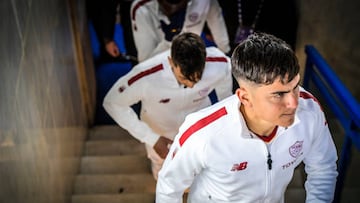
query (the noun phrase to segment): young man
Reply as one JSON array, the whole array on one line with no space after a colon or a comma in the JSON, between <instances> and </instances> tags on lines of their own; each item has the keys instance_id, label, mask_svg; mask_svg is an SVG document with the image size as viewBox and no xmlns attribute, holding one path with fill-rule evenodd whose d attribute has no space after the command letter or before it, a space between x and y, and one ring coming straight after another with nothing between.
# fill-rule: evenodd
<instances>
[{"instance_id":1,"label":"young man","mask_svg":"<svg viewBox=\"0 0 360 203\"><path fill-rule=\"evenodd\" d=\"M174 36L178 35L179 33L192 32L200 35L202 32L206 23L214 39L214 41L219 49L226 53L230 51L229 41L227 31L223 17L221 8L216 0L135 0L132 5L131 10L132 29L135 43L138 54L138 59L140 62L168 49Z\"/></svg>"},{"instance_id":2,"label":"young man","mask_svg":"<svg viewBox=\"0 0 360 203\"><path fill-rule=\"evenodd\" d=\"M284 202L284 194L288 185L292 178L294 169L303 161L307 175L305 186L307 196L305 202L332 202L337 174L337 153L324 114L317 100L308 92L299 86L300 81L298 61L293 51L285 42L271 35L261 33L252 35L237 47L232 56L232 72L240 86L234 95L212 106L187 116L175 138L158 178L156 197L156 203L178 203L182 202L183 191L190 186L188 202L204 203L213 202Z\"/></svg>"},{"instance_id":3,"label":"young man","mask_svg":"<svg viewBox=\"0 0 360 203\"><path fill-rule=\"evenodd\" d=\"M215 102L231 95L232 80L231 79L231 68L230 59L217 48L205 48L205 45L200 36L192 33L183 33L174 39L171 49L139 64L132 69L128 74L119 79L109 91L106 96L103 103L104 108L115 121L141 142L145 143L148 155L152 162L152 169L155 179L157 179L157 175L168 152L168 147L171 143L186 115L210 105ZM140 120L130 106L138 101L142 102Z\"/></svg>"}]
</instances>

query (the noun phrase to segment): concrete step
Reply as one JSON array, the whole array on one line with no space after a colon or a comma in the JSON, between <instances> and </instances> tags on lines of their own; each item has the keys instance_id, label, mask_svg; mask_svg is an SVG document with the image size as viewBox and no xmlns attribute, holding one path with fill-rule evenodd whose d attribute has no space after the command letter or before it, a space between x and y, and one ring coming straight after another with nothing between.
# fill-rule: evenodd
<instances>
[{"instance_id":1,"label":"concrete step","mask_svg":"<svg viewBox=\"0 0 360 203\"><path fill-rule=\"evenodd\" d=\"M306 194L304 186L305 177L306 177L304 170L304 164L300 164L295 170L291 181L289 184L287 189L285 193L285 202L294 203L304 203L306 198Z\"/></svg>"},{"instance_id":2,"label":"concrete step","mask_svg":"<svg viewBox=\"0 0 360 203\"><path fill-rule=\"evenodd\" d=\"M353 150L351 161L346 172L345 177L344 186L348 188L360 188L360 172L359 174L360 166L360 153ZM360 192L359 194L359 200L360 198Z\"/></svg>"},{"instance_id":3,"label":"concrete step","mask_svg":"<svg viewBox=\"0 0 360 203\"><path fill-rule=\"evenodd\" d=\"M302 188L288 188L285 193L285 202L292 203L304 203L306 198L306 193L304 189Z\"/></svg>"},{"instance_id":4,"label":"concrete step","mask_svg":"<svg viewBox=\"0 0 360 203\"><path fill-rule=\"evenodd\" d=\"M72 203L154 203L155 201L155 195L150 193L146 193L142 194L137 193L135 194L106 194L86 195L73 195L72 198Z\"/></svg>"},{"instance_id":5,"label":"concrete step","mask_svg":"<svg viewBox=\"0 0 360 203\"><path fill-rule=\"evenodd\" d=\"M74 190L71 203L153 203L155 200L155 193L156 183L151 173L150 162L147 157L144 145L131 136L127 131L116 125L104 125L102 126L96 126L90 129L88 139L86 142L80 167L80 174L75 177L74 184Z\"/></svg>"},{"instance_id":6,"label":"concrete step","mask_svg":"<svg viewBox=\"0 0 360 203\"><path fill-rule=\"evenodd\" d=\"M99 126L95 126L90 129L89 128L89 133L88 140L125 140L134 139L126 130L117 125L97 125Z\"/></svg>"},{"instance_id":7,"label":"concrete step","mask_svg":"<svg viewBox=\"0 0 360 203\"><path fill-rule=\"evenodd\" d=\"M145 147L143 143L141 143L134 138L134 139L125 140L121 141L115 140L93 140L85 142L84 156L100 156L119 155L125 155L134 154L145 155L146 153Z\"/></svg>"},{"instance_id":8,"label":"concrete step","mask_svg":"<svg viewBox=\"0 0 360 203\"><path fill-rule=\"evenodd\" d=\"M360 187L347 188L345 187L342 192L341 197L341 203L359 203L360 201Z\"/></svg>"},{"instance_id":9,"label":"concrete step","mask_svg":"<svg viewBox=\"0 0 360 203\"><path fill-rule=\"evenodd\" d=\"M301 164L295 169L292 180L291 181L288 186L288 189L300 189L304 190L304 183L306 175L305 174L304 170L304 166L305 165Z\"/></svg>"},{"instance_id":10,"label":"concrete step","mask_svg":"<svg viewBox=\"0 0 360 203\"><path fill-rule=\"evenodd\" d=\"M156 183L151 173L146 174L129 174L107 175L80 175L76 176L75 181L74 190L73 195L84 194L89 194L93 195L98 194L129 194L136 193L141 194L148 193L153 194L155 193Z\"/></svg>"},{"instance_id":11,"label":"concrete step","mask_svg":"<svg viewBox=\"0 0 360 203\"><path fill-rule=\"evenodd\" d=\"M83 174L122 174L143 173L151 173L150 160L144 155L124 155L122 156L86 156L81 159L80 173Z\"/></svg>"}]
</instances>

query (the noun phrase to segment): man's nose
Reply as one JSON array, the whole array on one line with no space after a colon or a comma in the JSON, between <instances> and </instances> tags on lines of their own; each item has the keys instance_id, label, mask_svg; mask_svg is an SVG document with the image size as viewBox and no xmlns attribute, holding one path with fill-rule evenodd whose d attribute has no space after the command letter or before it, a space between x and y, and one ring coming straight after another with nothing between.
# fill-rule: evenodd
<instances>
[{"instance_id":1,"label":"man's nose","mask_svg":"<svg viewBox=\"0 0 360 203\"><path fill-rule=\"evenodd\" d=\"M286 105L287 107L292 109L296 109L298 105L298 100L299 96L297 92L289 92L291 93L287 94L286 101Z\"/></svg>"}]
</instances>

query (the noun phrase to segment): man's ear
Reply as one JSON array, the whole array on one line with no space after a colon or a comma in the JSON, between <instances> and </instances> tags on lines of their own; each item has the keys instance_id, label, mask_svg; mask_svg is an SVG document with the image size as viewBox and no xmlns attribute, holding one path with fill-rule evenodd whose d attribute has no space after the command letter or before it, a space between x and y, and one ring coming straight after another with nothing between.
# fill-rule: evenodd
<instances>
[{"instance_id":1,"label":"man's ear","mask_svg":"<svg viewBox=\"0 0 360 203\"><path fill-rule=\"evenodd\" d=\"M249 89L245 86L240 86L235 92L235 93L239 99L242 104L242 105L247 106L251 106L251 102Z\"/></svg>"},{"instance_id":2,"label":"man's ear","mask_svg":"<svg viewBox=\"0 0 360 203\"><path fill-rule=\"evenodd\" d=\"M169 55L168 58L168 59L170 66L174 68L175 67L172 59Z\"/></svg>"}]
</instances>

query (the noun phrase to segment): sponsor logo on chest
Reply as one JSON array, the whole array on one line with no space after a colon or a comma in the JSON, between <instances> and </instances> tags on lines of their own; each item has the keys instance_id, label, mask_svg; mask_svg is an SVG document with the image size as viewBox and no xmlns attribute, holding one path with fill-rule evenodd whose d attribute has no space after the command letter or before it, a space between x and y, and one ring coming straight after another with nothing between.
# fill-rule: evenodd
<instances>
[{"instance_id":1,"label":"sponsor logo on chest","mask_svg":"<svg viewBox=\"0 0 360 203\"><path fill-rule=\"evenodd\" d=\"M235 164L233 165L230 171L234 171L232 172L237 171L241 171L246 169L247 167L248 162L240 162L242 163Z\"/></svg>"},{"instance_id":2,"label":"sponsor logo on chest","mask_svg":"<svg viewBox=\"0 0 360 203\"><path fill-rule=\"evenodd\" d=\"M303 148L303 141L297 141L292 145L290 146L288 151L291 157L295 158L295 159L283 165L282 164L282 169L286 169L293 165L293 164L297 163L297 158L304 153L302 152Z\"/></svg>"}]
</instances>

